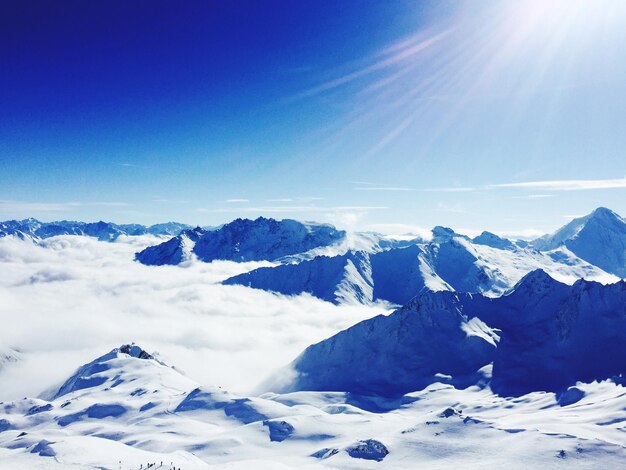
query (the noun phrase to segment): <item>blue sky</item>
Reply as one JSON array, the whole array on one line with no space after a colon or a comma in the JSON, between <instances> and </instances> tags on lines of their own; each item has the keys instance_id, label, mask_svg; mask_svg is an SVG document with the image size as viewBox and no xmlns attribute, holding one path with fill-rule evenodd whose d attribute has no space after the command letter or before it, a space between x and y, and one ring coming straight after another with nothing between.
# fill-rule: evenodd
<instances>
[{"instance_id":1,"label":"blue sky","mask_svg":"<svg viewBox=\"0 0 626 470\"><path fill-rule=\"evenodd\" d=\"M550 230L603 204L626 216L626 4L620 0L489 1L481 2L424 1L286 1L110 2L18 2L0 7L0 218L72 219L148 223L170 220L206 225L260 215L326 221L354 228L403 232L441 224L468 231L487 229L504 233L529 234Z\"/></svg>"}]
</instances>

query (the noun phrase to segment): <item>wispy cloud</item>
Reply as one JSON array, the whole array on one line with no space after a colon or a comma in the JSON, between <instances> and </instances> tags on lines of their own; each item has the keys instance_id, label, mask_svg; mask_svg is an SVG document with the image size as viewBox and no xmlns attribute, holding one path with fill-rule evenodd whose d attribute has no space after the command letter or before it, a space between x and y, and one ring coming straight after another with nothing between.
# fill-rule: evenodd
<instances>
[{"instance_id":1,"label":"wispy cloud","mask_svg":"<svg viewBox=\"0 0 626 470\"><path fill-rule=\"evenodd\" d=\"M418 188L399 186L359 186L354 188L354 190L359 191L377 191L400 192L409 192L413 191L418 192L469 192L476 191L478 188L468 187L452 187L430 188Z\"/></svg>"},{"instance_id":2,"label":"wispy cloud","mask_svg":"<svg viewBox=\"0 0 626 470\"><path fill-rule=\"evenodd\" d=\"M359 185L353 190L360 191L373 191L406 192L414 191L419 192L472 192L488 190L513 189L548 191L570 191L591 190L614 189L626 188L626 177L618 179L580 180L553 180L490 184L482 186L470 187L458 186L447 187L417 188L401 186L396 186L374 185L372 183L358 182L352 182ZM519 196L512 196L516 199L541 199L554 197L554 194L539 194L534 194Z\"/></svg>"},{"instance_id":3,"label":"wispy cloud","mask_svg":"<svg viewBox=\"0 0 626 470\"><path fill-rule=\"evenodd\" d=\"M246 203L251 202L247 199L243 198L231 198L233 199L228 199L224 201L225 203L234 204L242 203Z\"/></svg>"},{"instance_id":4,"label":"wispy cloud","mask_svg":"<svg viewBox=\"0 0 626 470\"><path fill-rule=\"evenodd\" d=\"M373 231L396 237L406 237L410 238L419 237L426 240L431 239L432 233L430 229L421 226L401 223L380 223L376 224L371 224L366 226L365 229L369 231Z\"/></svg>"},{"instance_id":5,"label":"wispy cloud","mask_svg":"<svg viewBox=\"0 0 626 470\"><path fill-rule=\"evenodd\" d=\"M437 209L440 211L453 213L460 214L471 214L471 212L466 210L459 204L448 204L443 202L439 202L437 205Z\"/></svg>"},{"instance_id":6,"label":"wispy cloud","mask_svg":"<svg viewBox=\"0 0 626 470\"><path fill-rule=\"evenodd\" d=\"M530 194L532 195L518 196L513 196L512 199L541 199L554 197L554 195L552 194Z\"/></svg>"},{"instance_id":7,"label":"wispy cloud","mask_svg":"<svg viewBox=\"0 0 626 470\"><path fill-rule=\"evenodd\" d=\"M119 166L127 168L147 169L148 168L150 167L142 165L141 165L128 162L117 162L116 165Z\"/></svg>"},{"instance_id":8,"label":"wispy cloud","mask_svg":"<svg viewBox=\"0 0 626 470\"><path fill-rule=\"evenodd\" d=\"M390 191L392 192L397 191L401 192L412 191L416 191L416 189L407 187L379 186L369 186L365 187L357 187L353 190L360 191Z\"/></svg>"},{"instance_id":9,"label":"wispy cloud","mask_svg":"<svg viewBox=\"0 0 626 470\"><path fill-rule=\"evenodd\" d=\"M537 181L488 185L486 189L504 189L508 188L531 189L547 191L575 191L582 190L611 189L626 188L626 177L619 179L580 180L559 180Z\"/></svg>"},{"instance_id":10,"label":"wispy cloud","mask_svg":"<svg viewBox=\"0 0 626 470\"><path fill-rule=\"evenodd\" d=\"M152 201L153 202L157 203L174 204L187 204L190 202L187 200L170 199L166 198L158 197L154 197Z\"/></svg>"},{"instance_id":11,"label":"wispy cloud","mask_svg":"<svg viewBox=\"0 0 626 470\"><path fill-rule=\"evenodd\" d=\"M26 201L4 200L0 200L0 212L10 214L23 214L30 215L37 212L44 213L69 211L81 207L128 207L130 204L123 202L98 202L46 202Z\"/></svg>"},{"instance_id":12,"label":"wispy cloud","mask_svg":"<svg viewBox=\"0 0 626 470\"><path fill-rule=\"evenodd\" d=\"M422 189L419 191L432 192L473 192L478 190L478 188L472 187L442 187L440 188L428 188Z\"/></svg>"},{"instance_id":13,"label":"wispy cloud","mask_svg":"<svg viewBox=\"0 0 626 470\"><path fill-rule=\"evenodd\" d=\"M324 198L316 196L298 196L296 197L286 197L267 199L267 202L279 203L296 202L307 202L320 201L324 199Z\"/></svg>"},{"instance_id":14,"label":"wispy cloud","mask_svg":"<svg viewBox=\"0 0 626 470\"><path fill-rule=\"evenodd\" d=\"M211 209L199 208L198 211L205 212L230 213L231 212L267 213L318 213L335 212L358 211L383 210L388 208L384 206L324 206L308 205L304 206L286 205L272 205L268 206L238 207L237 209L223 207Z\"/></svg>"}]
</instances>

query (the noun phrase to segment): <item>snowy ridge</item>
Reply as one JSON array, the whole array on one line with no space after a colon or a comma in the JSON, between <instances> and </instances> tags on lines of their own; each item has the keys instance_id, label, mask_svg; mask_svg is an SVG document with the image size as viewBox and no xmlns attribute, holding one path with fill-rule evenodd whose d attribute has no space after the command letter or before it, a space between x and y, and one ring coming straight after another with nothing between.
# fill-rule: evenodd
<instances>
[{"instance_id":1,"label":"snowy ridge","mask_svg":"<svg viewBox=\"0 0 626 470\"><path fill-rule=\"evenodd\" d=\"M260 469L291 468L414 468L416 459L429 466L477 468L501 466L521 458L527 467L587 468L592 465L616 469L626 456L620 423L626 419L626 398L622 387L611 382L580 384L562 394L532 393L514 400L495 396L486 389L470 388L462 391L439 383L395 399L333 392L304 392L246 397L234 395L218 387L201 386L134 345L124 345L80 368L80 376L91 382L88 387L72 388L50 401L31 398L0 404L0 463L8 468L120 468L138 469L154 463L153 468L207 469L211 468ZM480 336L486 332L477 322L470 322L472 330ZM445 301L432 304L445 308Z\"/></svg>"},{"instance_id":2,"label":"snowy ridge","mask_svg":"<svg viewBox=\"0 0 626 470\"><path fill-rule=\"evenodd\" d=\"M531 248L522 248L484 234L478 243L447 228L437 227L433 231L433 241L400 247L391 247L370 252L351 252L333 257L321 256L292 265L262 268L226 280L224 284L236 284L291 295L306 292L327 301L339 303L386 301L398 305L403 305L424 289L434 291L449 290L480 293L490 296L499 296L511 289L525 274L540 268L558 279L570 284L581 278L608 283L618 281L617 277L611 275L577 257L564 247L543 253ZM347 273L349 260L356 268Z\"/></svg>"},{"instance_id":3,"label":"snowy ridge","mask_svg":"<svg viewBox=\"0 0 626 470\"><path fill-rule=\"evenodd\" d=\"M192 252L200 261L209 262L216 260L228 260L240 262L253 261L274 261L292 255L307 252L316 248L329 246L341 241L346 233L326 224L304 223L289 219L277 220L260 217L256 220L238 219L215 230L200 232L196 230L192 237L188 231L163 244L148 248L137 254L136 259L141 263L151 265L178 264L183 260L179 248L184 244L188 252ZM181 239L187 234L188 241Z\"/></svg>"},{"instance_id":4,"label":"snowy ridge","mask_svg":"<svg viewBox=\"0 0 626 470\"><path fill-rule=\"evenodd\" d=\"M379 316L362 322L309 348L291 365L298 375L286 390L332 390L362 393L367 391L385 395L402 394L422 388L444 377L447 382L459 386L485 383L487 368L493 363L492 388L499 393L517 395L539 390L559 391L579 381L601 380L626 373L626 318L623 313L626 302L626 281L607 285L581 280L570 286L560 283L541 270L536 270L524 277L509 294L498 298L447 292L425 292L389 316Z\"/></svg>"},{"instance_id":5,"label":"snowy ridge","mask_svg":"<svg viewBox=\"0 0 626 470\"><path fill-rule=\"evenodd\" d=\"M397 304L404 304L426 287L435 290L451 290L449 286L434 273L423 257L424 251L420 246L411 246L372 253L351 251L343 255L331 257L321 256L298 263L261 268L229 278L223 283L229 285L242 285L276 292L287 295L294 295L306 292L321 299L335 303L359 303L368 304L378 301L385 301Z\"/></svg>"}]
</instances>

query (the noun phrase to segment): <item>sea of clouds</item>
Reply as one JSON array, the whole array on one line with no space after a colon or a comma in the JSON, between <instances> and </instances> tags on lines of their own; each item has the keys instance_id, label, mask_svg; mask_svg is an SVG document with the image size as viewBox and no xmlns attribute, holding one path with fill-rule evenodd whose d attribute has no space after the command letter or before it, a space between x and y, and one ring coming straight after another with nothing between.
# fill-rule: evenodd
<instances>
[{"instance_id":1,"label":"sea of clouds","mask_svg":"<svg viewBox=\"0 0 626 470\"><path fill-rule=\"evenodd\" d=\"M51 385L58 385L81 365L124 343L135 342L150 352L157 351L161 359L202 384L219 386L237 393L251 393L266 378L292 360L306 347L366 318L385 312L382 307L354 306L336 306L305 295L286 297L238 286L222 286L218 281L267 263L189 262L182 266L145 266L134 261L134 253L161 240L151 237L123 237L113 244L81 236L59 236L37 243L7 237L0 239L0 354L12 350L20 351L18 362L0 365L0 401L39 395Z\"/></svg>"}]
</instances>

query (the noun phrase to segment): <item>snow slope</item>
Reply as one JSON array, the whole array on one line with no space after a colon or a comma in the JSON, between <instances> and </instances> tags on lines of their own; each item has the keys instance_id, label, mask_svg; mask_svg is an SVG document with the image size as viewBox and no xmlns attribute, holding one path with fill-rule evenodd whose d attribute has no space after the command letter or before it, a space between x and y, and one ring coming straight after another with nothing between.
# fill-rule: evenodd
<instances>
[{"instance_id":1,"label":"snow slope","mask_svg":"<svg viewBox=\"0 0 626 470\"><path fill-rule=\"evenodd\" d=\"M332 257L321 256L295 264L290 264L261 268L235 276L223 282L227 285L241 285L276 292L287 295L296 295L305 292L324 300L338 304L354 302L368 304L380 300L398 304L404 304L427 286L434 290L450 290L451 288L434 273L423 259L424 250L416 245L372 253L351 251L346 254Z\"/></svg>"},{"instance_id":2,"label":"snow slope","mask_svg":"<svg viewBox=\"0 0 626 470\"><path fill-rule=\"evenodd\" d=\"M405 306L388 316L381 315L362 322L306 349L291 366L297 374L285 390L330 390L360 393L373 392L384 395L398 395L422 388L441 379L458 386L481 383L487 379L490 367L493 362L491 386L496 392L508 395L517 395L534 391L557 391L581 381L604 379L626 373L626 281L607 285L581 280L569 286L553 279L540 269L524 277L509 294L498 298L448 292L424 292Z\"/></svg>"},{"instance_id":3,"label":"snow slope","mask_svg":"<svg viewBox=\"0 0 626 470\"><path fill-rule=\"evenodd\" d=\"M561 246L565 246L578 257L600 268L621 278L626 278L626 221L616 213L606 208L601 207L584 217L576 218L553 234L544 236L532 242L533 247L543 251L553 250Z\"/></svg>"},{"instance_id":4,"label":"snow slope","mask_svg":"<svg viewBox=\"0 0 626 470\"><path fill-rule=\"evenodd\" d=\"M500 398L486 389L474 387L462 390L438 383L396 399L331 392L270 393L257 397L236 396L218 387L201 386L135 345L123 345L79 368L50 399L30 398L0 404L0 467L15 469L102 469L177 468L186 469L324 469L413 469L418 464L427 468L619 468L626 459L622 426L626 418L626 395L622 386L608 381L577 386L574 399L540 391L515 399Z\"/></svg>"}]
</instances>

